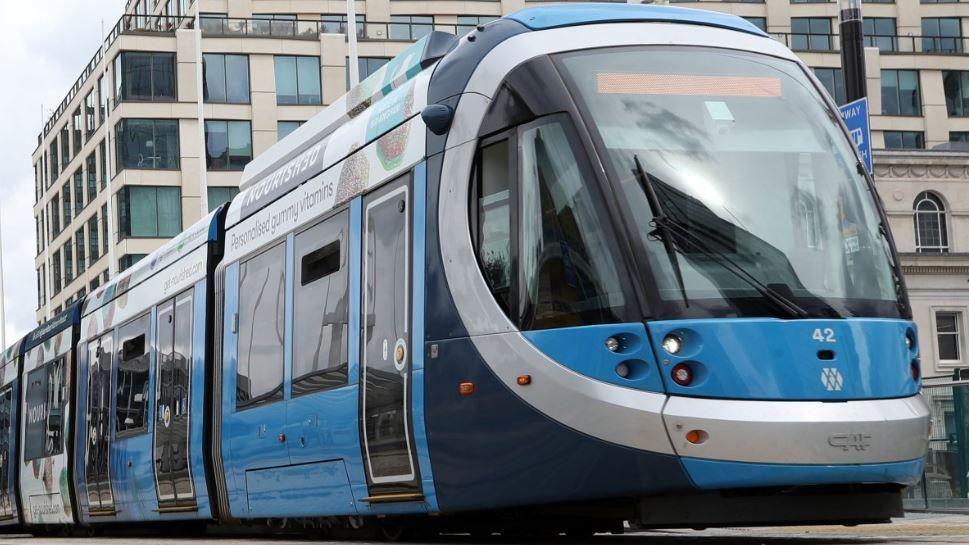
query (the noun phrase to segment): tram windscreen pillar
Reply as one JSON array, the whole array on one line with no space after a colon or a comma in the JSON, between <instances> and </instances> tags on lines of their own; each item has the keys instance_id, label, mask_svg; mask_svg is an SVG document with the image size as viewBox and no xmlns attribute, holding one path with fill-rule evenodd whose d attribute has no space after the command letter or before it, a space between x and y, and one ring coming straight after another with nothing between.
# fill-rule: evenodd
<instances>
[{"instance_id":1,"label":"tram windscreen pillar","mask_svg":"<svg viewBox=\"0 0 969 545\"><path fill-rule=\"evenodd\" d=\"M862 20L862 0L839 0L839 14L842 64L845 83L846 98L849 103L861 98L867 96L864 49L864 38Z\"/></svg>"}]
</instances>

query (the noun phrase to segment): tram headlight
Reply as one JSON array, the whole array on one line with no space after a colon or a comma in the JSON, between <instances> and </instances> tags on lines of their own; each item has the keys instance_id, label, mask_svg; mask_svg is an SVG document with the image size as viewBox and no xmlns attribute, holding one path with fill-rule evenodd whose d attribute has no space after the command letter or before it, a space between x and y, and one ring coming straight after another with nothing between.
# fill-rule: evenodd
<instances>
[{"instance_id":1,"label":"tram headlight","mask_svg":"<svg viewBox=\"0 0 969 545\"><path fill-rule=\"evenodd\" d=\"M673 334L669 334L662 340L662 346L665 351L671 355L675 355L681 351L682 347L682 341L679 336Z\"/></svg>"},{"instance_id":2,"label":"tram headlight","mask_svg":"<svg viewBox=\"0 0 969 545\"><path fill-rule=\"evenodd\" d=\"M621 349L620 341L616 337L612 337L607 338L605 342L605 347L611 352L617 352Z\"/></svg>"}]
</instances>

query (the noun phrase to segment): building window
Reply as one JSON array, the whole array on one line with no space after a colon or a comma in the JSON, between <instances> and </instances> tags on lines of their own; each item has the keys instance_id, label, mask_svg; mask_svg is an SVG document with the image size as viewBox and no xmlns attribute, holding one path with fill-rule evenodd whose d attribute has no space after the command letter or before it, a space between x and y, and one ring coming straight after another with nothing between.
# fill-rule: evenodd
<instances>
[{"instance_id":1,"label":"building window","mask_svg":"<svg viewBox=\"0 0 969 545\"><path fill-rule=\"evenodd\" d=\"M948 116L953 117L964 117L969 116L969 71L943 71L942 76Z\"/></svg>"},{"instance_id":2,"label":"building window","mask_svg":"<svg viewBox=\"0 0 969 545\"><path fill-rule=\"evenodd\" d=\"M120 238L166 238L176 236L181 230L181 189L177 187L125 186L118 193Z\"/></svg>"},{"instance_id":3,"label":"building window","mask_svg":"<svg viewBox=\"0 0 969 545\"><path fill-rule=\"evenodd\" d=\"M207 189L209 212L213 211L223 204L230 202L239 192L239 187L217 187L209 186Z\"/></svg>"},{"instance_id":4,"label":"building window","mask_svg":"<svg viewBox=\"0 0 969 545\"><path fill-rule=\"evenodd\" d=\"M883 131L885 145L885 149L924 149L924 133L921 131Z\"/></svg>"},{"instance_id":5,"label":"building window","mask_svg":"<svg viewBox=\"0 0 969 545\"><path fill-rule=\"evenodd\" d=\"M115 101L172 101L176 99L175 62L175 53L124 51L115 58Z\"/></svg>"},{"instance_id":6,"label":"building window","mask_svg":"<svg viewBox=\"0 0 969 545\"><path fill-rule=\"evenodd\" d=\"M204 98L205 102L224 103L250 103L249 59L248 55L216 54L205 54L203 58L204 72Z\"/></svg>"},{"instance_id":7,"label":"building window","mask_svg":"<svg viewBox=\"0 0 969 545\"><path fill-rule=\"evenodd\" d=\"M70 182L66 182L62 187L62 216L63 228L65 228L71 223L72 219L71 192L71 186Z\"/></svg>"},{"instance_id":8,"label":"building window","mask_svg":"<svg viewBox=\"0 0 969 545\"><path fill-rule=\"evenodd\" d=\"M69 125L65 123L61 130L60 136L61 150L61 171L65 170L71 160L70 133Z\"/></svg>"},{"instance_id":9,"label":"building window","mask_svg":"<svg viewBox=\"0 0 969 545\"><path fill-rule=\"evenodd\" d=\"M896 19L887 17L865 17L863 20L863 32L866 46L872 47L876 47L883 52L890 52L896 50Z\"/></svg>"},{"instance_id":10,"label":"building window","mask_svg":"<svg viewBox=\"0 0 969 545\"><path fill-rule=\"evenodd\" d=\"M962 345L961 341L962 319L962 313L957 311L936 311L935 316L936 333L938 348L938 358L940 362L957 362L961 360L961 353Z\"/></svg>"},{"instance_id":11,"label":"building window","mask_svg":"<svg viewBox=\"0 0 969 545\"><path fill-rule=\"evenodd\" d=\"M106 148L106 140L102 140L98 146L99 168L99 172L100 190L104 190L106 186L108 174Z\"/></svg>"},{"instance_id":12,"label":"building window","mask_svg":"<svg viewBox=\"0 0 969 545\"><path fill-rule=\"evenodd\" d=\"M74 280L74 265L72 244L69 238L64 245L62 251L64 258L64 286L66 287Z\"/></svg>"},{"instance_id":13,"label":"building window","mask_svg":"<svg viewBox=\"0 0 969 545\"><path fill-rule=\"evenodd\" d=\"M433 16L391 15L388 27L388 39L398 41L416 41L433 32Z\"/></svg>"},{"instance_id":14,"label":"building window","mask_svg":"<svg viewBox=\"0 0 969 545\"><path fill-rule=\"evenodd\" d=\"M88 245L88 251L92 265L99 259L100 255L99 240L98 217L96 213L87 221L87 227L89 236Z\"/></svg>"},{"instance_id":15,"label":"building window","mask_svg":"<svg viewBox=\"0 0 969 545\"><path fill-rule=\"evenodd\" d=\"M500 17L483 15L459 15L457 18L457 24L455 28L455 34L460 37L466 35L478 26L483 25L496 20Z\"/></svg>"},{"instance_id":16,"label":"building window","mask_svg":"<svg viewBox=\"0 0 969 545\"><path fill-rule=\"evenodd\" d=\"M814 68L815 75L838 105L842 105L847 103L844 78L843 72L841 68Z\"/></svg>"},{"instance_id":17,"label":"building window","mask_svg":"<svg viewBox=\"0 0 969 545\"><path fill-rule=\"evenodd\" d=\"M59 195L54 195L50 201L51 238L54 238L60 231L60 200Z\"/></svg>"},{"instance_id":18,"label":"building window","mask_svg":"<svg viewBox=\"0 0 969 545\"><path fill-rule=\"evenodd\" d=\"M242 408L283 399L285 316L285 267L286 243L281 243L240 264L238 300L237 379L236 408Z\"/></svg>"},{"instance_id":19,"label":"building window","mask_svg":"<svg viewBox=\"0 0 969 545\"><path fill-rule=\"evenodd\" d=\"M882 115L921 116L921 101L919 81L919 72L915 70L890 70L882 69L881 74Z\"/></svg>"},{"instance_id":20,"label":"building window","mask_svg":"<svg viewBox=\"0 0 969 545\"><path fill-rule=\"evenodd\" d=\"M208 170L242 170L248 162L252 160L253 153L251 129L251 121L226 121L214 120L205 122L206 160L206 166Z\"/></svg>"},{"instance_id":21,"label":"building window","mask_svg":"<svg viewBox=\"0 0 969 545\"><path fill-rule=\"evenodd\" d=\"M95 98L93 90L86 95L84 104L85 118L85 138L89 139L96 127L95 112Z\"/></svg>"},{"instance_id":22,"label":"building window","mask_svg":"<svg viewBox=\"0 0 969 545\"><path fill-rule=\"evenodd\" d=\"M791 49L800 51L809 50L832 51L832 24L830 18L818 17L793 17L791 21Z\"/></svg>"},{"instance_id":23,"label":"building window","mask_svg":"<svg viewBox=\"0 0 969 545\"><path fill-rule=\"evenodd\" d=\"M108 105L108 100L109 100L107 87L105 78L104 76L100 76L97 83L98 95L98 123L103 124L107 117Z\"/></svg>"},{"instance_id":24,"label":"building window","mask_svg":"<svg viewBox=\"0 0 969 545\"><path fill-rule=\"evenodd\" d=\"M98 192L97 179L97 174L96 170L97 166L97 160L95 152L90 153L86 160L87 199L88 203L93 201Z\"/></svg>"},{"instance_id":25,"label":"building window","mask_svg":"<svg viewBox=\"0 0 969 545\"><path fill-rule=\"evenodd\" d=\"M278 105L306 104L321 104L320 58L313 56L275 56L275 68L276 96Z\"/></svg>"},{"instance_id":26,"label":"building window","mask_svg":"<svg viewBox=\"0 0 969 545\"><path fill-rule=\"evenodd\" d=\"M949 131L949 143L969 143L969 131ZM958 149L966 149L961 147Z\"/></svg>"},{"instance_id":27,"label":"building window","mask_svg":"<svg viewBox=\"0 0 969 545\"><path fill-rule=\"evenodd\" d=\"M376 72L390 61L390 58L380 57L358 57L358 62L359 80L363 81ZM350 87L349 64L349 59L346 59L345 68L347 91Z\"/></svg>"},{"instance_id":28,"label":"building window","mask_svg":"<svg viewBox=\"0 0 969 545\"><path fill-rule=\"evenodd\" d=\"M305 121L277 121L277 141L281 140L287 136L301 126Z\"/></svg>"},{"instance_id":29,"label":"building window","mask_svg":"<svg viewBox=\"0 0 969 545\"><path fill-rule=\"evenodd\" d=\"M922 192L916 197L914 205L914 218L916 253L948 253L947 219L945 208L940 198L935 194L928 192Z\"/></svg>"},{"instance_id":30,"label":"building window","mask_svg":"<svg viewBox=\"0 0 969 545\"><path fill-rule=\"evenodd\" d=\"M323 14L321 17L321 33L336 34L346 34L347 30L347 20L346 15L330 14ZM365 15L356 15L356 34L358 38L363 38L366 36L365 31Z\"/></svg>"},{"instance_id":31,"label":"building window","mask_svg":"<svg viewBox=\"0 0 969 545\"><path fill-rule=\"evenodd\" d=\"M52 183L58 177L59 173L58 148L57 140L56 138L51 142L49 155L50 159L50 177L48 181L48 188Z\"/></svg>"},{"instance_id":32,"label":"building window","mask_svg":"<svg viewBox=\"0 0 969 545\"><path fill-rule=\"evenodd\" d=\"M745 16L741 18L746 20L761 30L767 33L767 21L766 17L761 17Z\"/></svg>"},{"instance_id":33,"label":"building window","mask_svg":"<svg viewBox=\"0 0 969 545\"><path fill-rule=\"evenodd\" d=\"M150 315L146 314L134 321L119 328L119 343L121 347L118 360L116 404L116 431L120 434L134 434L146 431L146 427L149 403L149 395L150 375L149 370L150 346L149 339Z\"/></svg>"},{"instance_id":34,"label":"building window","mask_svg":"<svg viewBox=\"0 0 969 545\"><path fill-rule=\"evenodd\" d=\"M146 119L123 119L116 125L117 159L117 169L178 169L180 164L179 157L178 120Z\"/></svg>"},{"instance_id":35,"label":"building window","mask_svg":"<svg viewBox=\"0 0 969 545\"><path fill-rule=\"evenodd\" d=\"M80 168L73 174L74 188L73 192L74 198L74 216L77 217L83 211L84 205L84 179L83 170Z\"/></svg>"},{"instance_id":36,"label":"building window","mask_svg":"<svg viewBox=\"0 0 969 545\"><path fill-rule=\"evenodd\" d=\"M122 272L128 269L146 257L146 254L126 254L121 257L119 261L119 272Z\"/></svg>"},{"instance_id":37,"label":"building window","mask_svg":"<svg viewBox=\"0 0 969 545\"><path fill-rule=\"evenodd\" d=\"M75 233L75 251L77 263L77 273L79 277L86 270L86 255L85 257L86 250L84 226L82 225Z\"/></svg>"},{"instance_id":38,"label":"building window","mask_svg":"<svg viewBox=\"0 0 969 545\"><path fill-rule=\"evenodd\" d=\"M81 150L83 142L83 120L81 107L78 107L73 114L72 119L72 129L73 155L77 155Z\"/></svg>"},{"instance_id":39,"label":"building window","mask_svg":"<svg viewBox=\"0 0 969 545\"><path fill-rule=\"evenodd\" d=\"M101 210L101 214L102 222L101 220L102 232L102 250L101 254L104 255L108 254L109 246L109 227L113 228L113 224L109 226L109 219L107 211L107 204L103 204ZM106 277L104 281L108 281Z\"/></svg>"},{"instance_id":40,"label":"building window","mask_svg":"<svg viewBox=\"0 0 969 545\"><path fill-rule=\"evenodd\" d=\"M932 53L959 53L964 50L962 42L961 19L957 17L947 18L922 18L922 40L923 52Z\"/></svg>"},{"instance_id":41,"label":"building window","mask_svg":"<svg viewBox=\"0 0 969 545\"><path fill-rule=\"evenodd\" d=\"M60 250L56 250L53 254L52 258L53 278L53 287L54 295L56 295L62 290L62 267Z\"/></svg>"}]
</instances>

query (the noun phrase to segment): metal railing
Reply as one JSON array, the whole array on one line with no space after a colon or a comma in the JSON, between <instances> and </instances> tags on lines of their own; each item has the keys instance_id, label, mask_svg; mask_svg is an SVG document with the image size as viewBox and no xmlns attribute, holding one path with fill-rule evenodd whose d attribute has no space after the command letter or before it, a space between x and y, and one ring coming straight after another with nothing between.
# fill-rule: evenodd
<instances>
[{"instance_id":1,"label":"metal railing","mask_svg":"<svg viewBox=\"0 0 969 545\"><path fill-rule=\"evenodd\" d=\"M322 22L318 20L304 20L245 18L236 18L203 16L199 18L203 37L241 37L314 40L318 40L321 32Z\"/></svg>"},{"instance_id":2,"label":"metal railing","mask_svg":"<svg viewBox=\"0 0 969 545\"><path fill-rule=\"evenodd\" d=\"M867 35L863 38L867 47L877 47L882 53L964 55L969 49L969 44L964 37L945 37L905 35ZM783 43L795 51L802 52L834 52L840 50L840 36L836 34L802 33L770 33L774 38Z\"/></svg>"},{"instance_id":3,"label":"metal railing","mask_svg":"<svg viewBox=\"0 0 969 545\"><path fill-rule=\"evenodd\" d=\"M922 479L916 484L907 488L903 496L906 509L919 510L969 510L969 451L967 443L969 439L969 381L953 381L948 376L924 379L922 393L931 411L932 429Z\"/></svg>"}]
</instances>

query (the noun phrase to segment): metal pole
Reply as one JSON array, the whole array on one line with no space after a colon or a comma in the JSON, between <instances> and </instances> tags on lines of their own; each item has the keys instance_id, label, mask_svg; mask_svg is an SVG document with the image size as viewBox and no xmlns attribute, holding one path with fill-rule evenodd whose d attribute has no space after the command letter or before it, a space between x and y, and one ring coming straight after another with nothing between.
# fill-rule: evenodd
<instances>
[{"instance_id":1,"label":"metal pole","mask_svg":"<svg viewBox=\"0 0 969 545\"><path fill-rule=\"evenodd\" d=\"M0 352L6 349L5 332L5 303L4 280L3 257L2 232L2 210L0 210Z\"/></svg>"},{"instance_id":2,"label":"metal pole","mask_svg":"<svg viewBox=\"0 0 969 545\"><path fill-rule=\"evenodd\" d=\"M864 49L864 40L862 20L862 0L839 0L839 13L842 62L847 102L851 102L867 96Z\"/></svg>"},{"instance_id":3,"label":"metal pole","mask_svg":"<svg viewBox=\"0 0 969 545\"><path fill-rule=\"evenodd\" d=\"M111 153L112 149L110 125L106 119L101 121L105 128L105 158L104 163L106 172L102 173L105 178L107 191L106 214L102 221L107 223L107 236L109 281L116 275L115 245L113 240L114 228L114 221L112 179L110 175ZM108 67L110 63L107 57L107 45L104 33L104 26L102 20L102 60L103 66L102 77L104 82L108 82ZM109 117L111 109L110 103L106 101L106 97L99 96L99 100L105 104L105 116Z\"/></svg>"},{"instance_id":4,"label":"metal pole","mask_svg":"<svg viewBox=\"0 0 969 545\"><path fill-rule=\"evenodd\" d=\"M199 129L199 155L198 159L199 165L200 203L201 217L205 217L209 211L207 191L206 139L204 115L203 86L203 68L202 35L200 7L196 4L195 13L196 39L196 82L197 104L197 121Z\"/></svg>"},{"instance_id":5,"label":"metal pole","mask_svg":"<svg viewBox=\"0 0 969 545\"><path fill-rule=\"evenodd\" d=\"M347 34L349 79L351 88L359 84L359 71L357 47L355 0L346 0L347 6Z\"/></svg>"}]
</instances>

